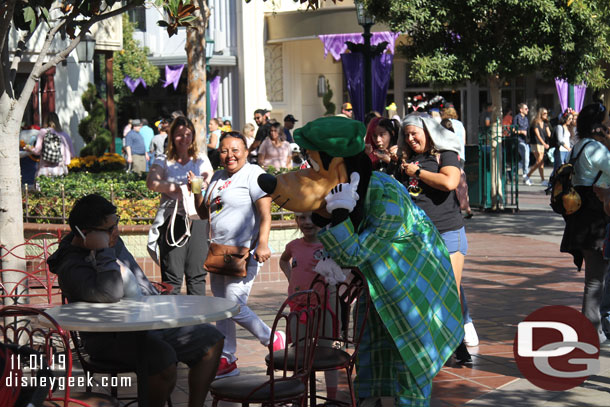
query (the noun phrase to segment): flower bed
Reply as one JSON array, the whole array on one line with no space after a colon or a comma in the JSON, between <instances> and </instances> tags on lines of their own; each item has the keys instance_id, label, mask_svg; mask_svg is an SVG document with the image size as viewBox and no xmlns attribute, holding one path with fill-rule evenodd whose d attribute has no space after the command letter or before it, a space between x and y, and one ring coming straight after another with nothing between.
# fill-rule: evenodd
<instances>
[{"instance_id":1,"label":"flower bed","mask_svg":"<svg viewBox=\"0 0 610 407\"><path fill-rule=\"evenodd\" d=\"M151 224L156 214L159 201L159 193L151 191L147 188L145 175L140 175L118 171L92 173L81 170L81 172L72 172L63 177L41 177L37 179L38 191L25 191L23 198L24 222L58 224L67 223L68 214L76 199L91 193L97 193L112 201L117 207L117 212L121 219L121 224L128 225L140 225ZM273 202L272 207L272 220L281 220L294 219L294 214L285 212L282 213L279 207ZM84 163L92 160L80 159Z\"/></svg>"},{"instance_id":2,"label":"flower bed","mask_svg":"<svg viewBox=\"0 0 610 407\"><path fill-rule=\"evenodd\" d=\"M68 168L71 173L76 172L90 172L94 173L118 171L124 170L126 167L126 161L121 155L114 153L105 153L100 157L95 156L77 157L72 158Z\"/></svg>"}]
</instances>

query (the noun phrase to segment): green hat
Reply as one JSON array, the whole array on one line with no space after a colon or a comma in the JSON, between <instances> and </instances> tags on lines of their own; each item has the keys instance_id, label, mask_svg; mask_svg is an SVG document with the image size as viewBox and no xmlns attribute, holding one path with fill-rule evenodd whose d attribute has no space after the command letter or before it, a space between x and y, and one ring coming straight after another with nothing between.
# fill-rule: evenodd
<instances>
[{"instance_id":1,"label":"green hat","mask_svg":"<svg viewBox=\"0 0 610 407\"><path fill-rule=\"evenodd\" d=\"M319 118L294 131L294 141L302 148L314 151L323 151L332 156L337 157L347 157L355 155L364 150L364 137L366 132L366 128L361 122L343 117L339 116Z\"/></svg>"}]
</instances>

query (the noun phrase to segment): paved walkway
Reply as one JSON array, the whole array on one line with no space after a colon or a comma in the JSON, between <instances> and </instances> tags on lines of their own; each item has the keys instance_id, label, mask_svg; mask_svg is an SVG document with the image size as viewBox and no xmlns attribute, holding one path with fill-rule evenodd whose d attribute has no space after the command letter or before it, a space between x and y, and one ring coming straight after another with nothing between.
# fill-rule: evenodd
<instances>
[{"instance_id":1,"label":"paved walkway","mask_svg":"<svg viewBox=\"0 0 610 407\"><path fill-rule=\"evenodd\" d=\"M583 274L576 271L570 256L559 253L559 244L563 227L563 219L551 211L541 185L529 187L520 185L520 211L515 214L476 213L467 223L469 253L466 259L463 284L467 293L472 316L481 342L478 347L470 348L474 361L473 367L469 368L450 364L443 368L434 381L432 406L459 406L463 405L484 406L610 406L610 348L601 349L601 373L590 378L581 386L566 392L551 392L540 390L521 377L513 358L513 341L518 323L534 310L547 305L568 305L580 311L583 286ZM250 305L265 321L271 321L284 298L287 287L285 283L256 284L250 298ZM241 327L238 331L238 365L243 374L264 372L265 348ZM186 406L186 369L182 369L178 385L172 399L175 407ZM323 382L318 384L323 392Z\"/></svg>"}]
</instances>

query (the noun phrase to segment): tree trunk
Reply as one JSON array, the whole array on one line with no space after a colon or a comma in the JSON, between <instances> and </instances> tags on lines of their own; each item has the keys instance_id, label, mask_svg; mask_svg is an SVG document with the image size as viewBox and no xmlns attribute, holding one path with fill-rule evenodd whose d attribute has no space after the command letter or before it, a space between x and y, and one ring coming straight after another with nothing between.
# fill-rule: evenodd
<instances>
[{"instance_id":1,"label":"tree trunk","mask_svg":"<svg viewBox=\"0 0 610 407\"><path fill-rule=\"evenodd\" d=\"M207 97L206 86L206 81L205 30L207 25L209 14L209 10L203 1L198 1L200 8L194 14L198 18L193 27L187 29L187 34L186 49L188 65L187 102L187 117L192 120L196 131L196 139L200 147L200 151L207 153L205 146L206 126L206 101Z\"/></svg>"},{"instance_id":2,"label":"tree trunk","mask_svg":"<svg viewBox=\"0 0 610 407\"><path fill-rule=\"evenodd\" d=\"M504 171L502 155L502 134L501 119L502 115L501 96L501 79L496 76L490 76L488 80L492 106L491 123L491 190L492 210L504 210L504 188L502 178Z\"/></svg>"},{"instance_id":3,"label":"tree trunk","mask_svg":"<svg viewBox=\"0 0 610 407\"><path fill-rule=\"evenodd\" d=\"M15 119L23 117L23 111L14 111L16 103L3 97L1 103L5 106L11 106L6 112L3 108L0 124L0 167L0 248L1 264L0 269L11 269L26 270L26 261L18 258L24 258L24 250L23 246L12 249L24 242L23 227L23 219L20 166L18 153L19 145L20 120ZM21 276L17 273L3 272L1 277L7 291L11 291L15 285L11 283ZM12 255L8 255L7 248L11 250Z\"/></svg>"}]
</instances>

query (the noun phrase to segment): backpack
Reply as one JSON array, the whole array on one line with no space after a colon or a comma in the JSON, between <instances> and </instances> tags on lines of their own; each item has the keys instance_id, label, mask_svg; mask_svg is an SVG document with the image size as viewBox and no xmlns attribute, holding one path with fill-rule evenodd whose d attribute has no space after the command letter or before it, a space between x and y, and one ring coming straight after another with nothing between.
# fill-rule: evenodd
<instances>
[{"instance_id":1,"label":"backpack","mask_svg":"<svg viewBox=\"0 0 610 407\"><path fill-rule=\"evenodd\" d=\"M52 164L58 164L63 161L63 156L61 150L61 136L52 129L48 129L44 137L42 147L42 152L41 156L42 160L46 161Z\"/></svg>"},{"instance_id":2,"label":"backpack","mask_svg":"<svg viewBox=\"0 0 610 407\"><path fill-rule=\"evenodd\" d=\"M591 142L586 142L581 148L576 156L570 158L569 162L560 166L550 180L551 190L551 194L550 205L554 212L565 216L570 215L578 211L582 205L582 200L579 194L575 189L572 183L572 179L574 172L574 167L584 149ZM601 170L597 175L593 183L594 185L601 175Z\"/></svg>"}]
</instances>

